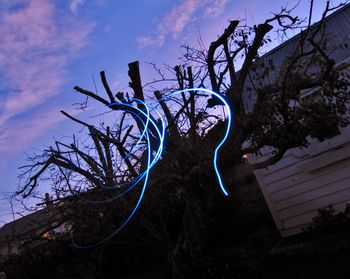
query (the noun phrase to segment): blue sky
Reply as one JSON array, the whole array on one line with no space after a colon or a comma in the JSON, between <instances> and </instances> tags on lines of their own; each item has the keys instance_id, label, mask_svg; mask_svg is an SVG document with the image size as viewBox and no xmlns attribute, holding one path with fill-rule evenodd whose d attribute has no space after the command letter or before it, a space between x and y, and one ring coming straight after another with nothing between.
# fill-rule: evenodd
<instances>
[{"instance_id":1,"label":"blue sky","mask_svg":"<svg viewBox=\"0 0 350 279\"><path fill-rule=\"evenodd\" d=\"M202 39L206 45L221 33L229 20L246 18L251 24L257 24L284 5L285 1L265 0L125 0L0 0L0 188L0 224L11 219L10 205L5 198L6 193L14 191L18 184L17 176L19 167L25 163L26 154L43 149L44 145L49 145L53 140L77 131L78 127L64 118L59 112L61 108L73 114L81 113L72 107L73 102L85 100L71 89L76 85L92 90L94 89L92 74L98 84L100 71L105 70L113 91L128 91L127 64L135 60L140 61L143 82L151 81L155 74L147 63L176 65L181 54L180 45L184 43L195 45L200 31ZM309 0L301 0L297 15L306 16ZM320 13L326 2L319 0L315 9L315 19L319 18ZM293 6L297 1L289 1L289 7ZM334 0L333 4L339 3Z\"/></svg>"}]
</instances>

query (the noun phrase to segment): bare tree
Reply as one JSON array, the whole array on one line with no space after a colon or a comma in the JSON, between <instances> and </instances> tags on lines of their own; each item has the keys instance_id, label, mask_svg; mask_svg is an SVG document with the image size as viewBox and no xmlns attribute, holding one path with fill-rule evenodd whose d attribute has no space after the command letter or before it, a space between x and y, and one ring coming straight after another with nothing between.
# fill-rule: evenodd
<instances>
[{"instance_id":1,"label":"bare tree","mask_svg":"<svg viewBox=\"0 0 350 279\"><path fill-rule=\"evenodd\" d=\"M42 153L29 158L31 164L20 167L23 171L20 177L24 183L16 192L24 198L39 197L37 192L40 181L50 180L56 198L50 202L62 209L62 201L66 212L62 221L72 224L71 230L77 243L84 245L98 243L112 235L119 230L118 224L124 224L124 220L133 210L141 190L137 187L145 170L148 147L155 153L160 144L156 125L160 121L150 114L150 118L155 125L147 127L150 145L142 135L145 129L146 115L141 113L147 110L141 101L145 100L139 69L138 62L129 63L130 86L133 91L133 98L127 93L118 92L114 95L109 87L104 72L101 72L101 79L108 98L104 98L91 91L75 86L76 91L103 104L111 112L120 113L120 117L111 126L101 122L98 128L63 111L61 113L87 130L87 138L83 140L74 135L71 143L57 141ZM198 196L198 186L207 193L211 191L203 185L212 180L211 153L216 144L205 139L206 131L216 123L220 116L208 114L206 107L196 107L197 99L208 96L195 91L190 95L183 93L177 97L169 96L155 90L156 105L161 108L167 123L167 136L163 160L158 164L156 177L150 181L151 186L161 183L163 189L152 189L152 194L148 195L153 202L149 203L145 213L140 213L139 224L143 229L142 233L133 234L134 238L146 242L149 246L158 247L167 254L173 250L168 256L176 269L180 269L178 261L180 256L189 251L192 256L200 252L201 242L201 233L206 218L203 214L208 203L202 199L210 201L211 194ZM178 66L173 69L176 74L177 88L182 89L195 87L191 67L182 67ZM185 210L182 222L193 225L176 228L175 234L171 228L170 215L159 210L160 204L166 210L170 203L174 204L177 212ZM181 251L184 242L189 242L186 251ZM155 215L160 217L157 222L153 220ZM155 211L150 209L155 205L159 208ZM199 177L195 183L191 180L195 177ZM98 225L91 228L92 222ZM136 126L130 124L131 119ZM175 183L176 187L169 187ZM134 190L129 192L130 187ZM127 197L122 194L128 193Z\"/></svg>"},{"instance_id":2,"label":"bare tree","mask_svg":"<svg viewBox=\"0 0 350 279\"><path fill-rule=\"evenodd\" d=\"M307 137L322 139L334 135L338 125L345 127L349 122L346 106L349 100L348 87L349 79L347 73L335 66L335 62L331 57L333 50L329 46L330 39L325 32L326 22L325 18L330 12L343 6L344 3L332 8L328 0L320 22L311 27L311 18L313 7L311 0L310 17L305 27L306 21L291 15L292 11L285 8L261 24L252 27L245 24L241 25L239 21L231 21L229 25L216 41L212 42L207 50L202 47L198 49L186 46L183 60L188 63L194 63L196 68L202 71L201 81L207 78L212 89L226 97L231 106L234 116L234 122L231 137L237 160L245 153L258 153L262 147L267 146L274 148L274 155L266 161L253 164L252 168L264 168L279 161L289 148L300 147L305 147L309 144ZM301 33L296 41L293 51L283 61L274 61L267 56L260 57L263 47L271 41L269 35L273 29L285 35L292 29L300 29ZM302 95L307 91L317 89L322 102L305 102ZM219 99L213 98L208 101L208 106L220 105ZM245 101L247 93L254 97L247 108ZM245 142L249 142L249 148L242 148Z\"/></svg>"},{"instance_id":3,"label":"bare tree","mask_svg":"<svg viewBox=\"0 0 350 279\"><path fill-rule=\"evenodd\" d=\"M85 220L100 220L99 223L110 222L111 218L102 221L101 216L113 216L107 208L116 208L117 219L131 211L140 189L130 198L116 200L125 189L121 185L128 185L144 172L147 164L147 142L142 136L147 120L145 102L156 101L155 105L160 107L167 122L165 150L150 179L150 188L139 216L140 225L144 231L134 236L147 242L146 238L167 255L175 278L183 278L192 267L194 259L202 253L214 203L222 198L212 185L216 184L212 163L212 155L216 144L224 132L225 116L210 112L211 108L222 105L219 99L202 94L199 90L189 95L181 94L175 98L166 90L154 90L154 96L146 98L142 84L138 62L129 63L130 86L133 94L119 92L114 95L106 79L105 73L101 71L101 80L105 89L106 99L91 91L75 86L77 92L102 104L109 110L121 115L115 124L96 127L62 111L65 116L88 129L88 139L81 144L75 136L72 143L57 141L41 154L31 158L32 163L23 167L22 178L26 181L16 193L26 198L33 195L45 173L54 181L53 190L61 201L66 194L75 195L94 204L103 203L107 199L112 204L102 208L78 203L79 210L75 211L76 235L80 235L90 223ZM259 152L264 146L274 147L275 154L265 162L254 164L253 168L265 167L278 162L289 148L308 146L308 137L323 138L333 134L335 126L348 124L347 106L349 100L348 87L348 76L337 68L328 48L325 27L327 14L338 7L331 7L328 2L321 21L311 27L311 18L306 24L285 8L260 24L252 27L233 20L222 34L206 49L202 44L200 49L185 46L184 64L171 68L175 77L167 78L156 68L163 81L176 81L172 88L179 89L210 86L212 90L221 94L228 102L234 115L230 138L225 151L220 153L220 162L224 171L240 164L243 154ZM263 48L269 41L269 33L275 29L285 35L291 30L298 28L302 30L293 53L278 65L259 56ZM153 125L148 128L150 150L155 153L160 143L157 128L158 118L150 114ZM304 91L318 88L322 102L307 102L302 99ZM249 106L244 103L244 94L251 92L257 100ZM229 179L233 172L227 172L224 181ZM86 218L81 218L83 209L88 213ZM311 0L310 17L314 8ZM100 236L101 231L96 231L94 236ZM131 118L136 125L129 125ZM113 232L114 225L108 232Z\"/></svg>"}]
</instances>

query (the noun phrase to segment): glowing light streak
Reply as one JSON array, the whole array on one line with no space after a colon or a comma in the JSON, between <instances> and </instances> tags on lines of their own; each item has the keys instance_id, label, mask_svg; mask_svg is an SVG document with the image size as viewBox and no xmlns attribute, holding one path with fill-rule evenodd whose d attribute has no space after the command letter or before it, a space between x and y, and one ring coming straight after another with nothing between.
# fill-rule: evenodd
<instances>
[{"instance_id":1,"label":"glowing light streak","mask_svg":"<svg viewBox=\"0 0 350 279\"><path fill-rule=\"evenodd\" d=\"M129 191L137 185L139 181L141 181L143 177L145 177L141 192L137 202L134 208L127 218L128 219L124 220L114 232L100 241L89 245L81 245L76 242L72 235L72 241L73 245L77 248L91 248L96 246L110 239L120 232L126 225L131 219L136 212L143 198L147 185L149 174L150 169L153 167L160 157L163 149L163 144L165 133L165 125L163 120L158 111L158 113L162 122L162 131L160 132L153 120L149 116L149 108L145 103L140 100L134 99L144 104L147 112L147 115L141 110L136 107L132 108L139 110L138 111L146 116L146 124L140 119L144 125L144 130L140 138L146 135L147 149L147 167L145 171L141 174L139 179L126 190L119 194L113 199L120 197ZM160 142L156 154L151 163L151 146L149 137L148 126L149 121L154 126L158 134ZM128 106L132 107L130 104L125 104ZM109 105L112 106L113 104ZM115 187L121 187L120 186Z\"/></svg>"},{"instance_id":2,"label":"glowing light streak","mask_svg":"<svg viewBox=\"0 0 350 279\"><path fill-rule=\"evenodd\" d=\"M119 198L130 191L139 184L142 179L144 179L140 195L135 206L129 215L119 226L113 233L96 243L84 246L77 244L72 236L73 245L78 248L90 248L100 244L110 239L118 233L124 228L134 215L139 207L145 193L149 177L149 172L151 170L161 157L164 146L164 141L166 125L162 116L155 106L148 105L144 102L136 98L132 98L131 100L136 102L142 104L146 111L146 112L133 105L126 103L113 103L108 106L111 107L117 104L118 106L122 105L129 109L122 110L130 113L141 122L143 126L143 130L137 142L123 159L129 158L133 151L137 149L143 139L145 138L147 143L147 166L144 171L129 181L114 186L98 185L102 188L107 189L119 188L127 186L126 189L114 197L102 202L111 201ZM223 103L226 108L228 117L226 130L223 138L215 149L213 161L214 168L221 191L228 197L228 191L223 183L217 163L218 153L220 149L227 139L230 131L232 121L231 110L228 103L226 101L221 95L210 90L202 88L191 88L173 92L169 96L164 96L161 100L166 100L175 95L183 93L193 93L197 91L206 92L218 98ZM152 130L156 132L155 136L157 137L158 143L155 154L152 159L152 149L149 131L150 131L150 125L153 129ZM159 117L161 129L159 129L159 124L154 122L149 113L155 111ZM99 201L91 201L84 199L89 202L96 203L102 203ZM158 104L160 100L158 101L151 104ZM74 171L74 165L72 162L72 168ZM139 113L135 114L135 109ZM101 172L99 176L103 176Z\"/></svg>"},{"instance_id":3,"label":"glowing light streak","mask_svg":"<svg viewBox=\"0 0 350 279\"><path fill-rule=\"evenodd\" d=\"M225 134L223 138L216 148L214 152L214 156L213 161L214 167L221 191L227 196L228 196L228 192L222 181L222 180L217 164L217 158L219 150L227 139L229 135L230 130L232 121L231 110L229 105L225 99L219 94L212 91L208 89L202 88L190 88L174 92L167 96L162 98L161 100L165 100L171 97L171 96L183 93L200 91L209 93L217 97L224 105L227 109L228 119L228 123L226 129Z\"/></svg>"}]
</instances>

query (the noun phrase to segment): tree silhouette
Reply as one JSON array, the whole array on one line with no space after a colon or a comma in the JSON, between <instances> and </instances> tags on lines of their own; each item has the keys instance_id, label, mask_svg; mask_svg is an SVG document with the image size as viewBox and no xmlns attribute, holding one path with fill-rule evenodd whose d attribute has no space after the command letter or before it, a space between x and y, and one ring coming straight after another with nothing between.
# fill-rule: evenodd
<instances>
[{"instance_id":1,"label":"tree silhouette","mask_svg":"<svg viewBox=\"0 0 350 279\"><path fill-rule=\"evenodd\" d=\"M219 157L220 164L225 182L235 180L232 170L242 163L242 155L249 153L257 153L265 146L273 147L274 153L267 161L251 164L251 169L262 168L278 162L289 148L308 146L308 137L322 139L334 135L337 125L348 126L348 75L336 66L328 46L329 39L325 31L326 17L331 11L343 5L331 8L328 1L321 21L311 27L311 19L306 24L285 8L260 24L252 27L233 20L222 34L206 50L204 46L199 50L185 45L184 64L174 67L173 71L177 84L170 90L155 90L153 100L145 98L138 62L129 63L129 75L132 94L119 92L114 95L106 79L105 73L101 71L101 80L105 90L106 98L78 86L74 87L77 92L98 102L107 108L109 113L120 113L121 117L109 125L101 122L99 128L62 111L64 115L87 129L89 138L81 144L76 136L70 144L59 141L39 155L31 158L32 164L23 167L22 178L28 178L16 193L26 198L32 196L45 174L54 181L52 186L58 201L71 199L69 219L72 224L72 232L84 243L90 243L114 233L116 220L122 221L133 209L141 190L137 182L133 190L121 196L125 189L121 185L128 185L143 173L147 166L147 151L156 152L160 143L157 134L158 118L150 113L150 119L156 125L149 125L149 146L143 136L147 120L145 103L157 101L156 106L160 107L167 122L164 152L150 177L149 190L134 223L130 225L138 228L130 229L128 237L138 239L156 248L168 258L174 278L184 278L190 274L204 249L212 221L214 208L227 205L218 190L211 186L216 184L212 161L214 149L224 133L225 118L210 109L224 105L217 97L211 96L203 107L203 99L210 97L199 90L188 96L184 93L177 97L169 97L173 90L198 87L209 87L223 97L229 104L234 117L229 139ZM272 30L277 30L285 35L293 29L302 29L294 51L283 61L271 61L258 55L269 42L269 35ZM305 90L317 90L320 101L308 101L304 97ZM244 96L248 93L255 95L255 101L246 105ZM91 229L93 222L103 227ZM311 0L310 15L314 7ZM162 73L161 80L167 80ZM75 202L81 198L84 202ZM131 119L136 126L130 124Z\"/></svg>"}]
</instances>

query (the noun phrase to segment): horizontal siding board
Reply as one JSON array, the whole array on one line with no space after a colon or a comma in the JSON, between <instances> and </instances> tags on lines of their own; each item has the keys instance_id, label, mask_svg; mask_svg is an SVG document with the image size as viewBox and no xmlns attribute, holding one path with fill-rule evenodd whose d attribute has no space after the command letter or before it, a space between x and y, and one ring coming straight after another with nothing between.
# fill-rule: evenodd
<instances>
[{"instance_id":1,"label":"horizontal siding board","mask_svg":"<svg viewBox=\"0 0 350 279\"><path fill-rule=\"evenodd\" d=\"M347 147L340 148L334 151L328 152L316 157L312 160L299 166L299 168L305 171L312 172L320 169L332 164L337 163L337 162L348 158L350 153L350 146L345 146Z\"/></svg>"},{"instance_id":2,"label":"horizontal siding board","mask_svg":"<svg viewBox=\"0 0 350 279\"><path fill-rule=\"evenodd\" d=\"M303 172L301 169L297 168L297 165L301 164L300 163L300 162L295 162L295 163L287 167L276 172L274 172L264 176L265 183L269 185L269 188L271 192L273 192L279 189L281 185L282 180L296 175Z\"/></svg>"},{"instance_id":3,"label":"horizontal siding board","mask_svg":"<svg viewBox=\"0 0 350 279\"><path fill-rule=\"evenodd\" d=\"M322 186L328 184L337 179L342 179L348 177L350 170L350 159L340 162L327 168L317 173L308 173L304 172L299 175L284 182L283 189L281 185L281 190L271 193L271 196L274 202L278 202L303 193L309 191L313 190Z\"/></svg>"},{"instance_id":4,"label":"horizontal siding board","mask_svg":"<svg viewBox=\"0 0 350 279\"><path fill-rule=\"evenodd\" d=\"M292 154L287 155L289 156L285 155L283 156L283 160L278 161L277 163L268 167L264 169L265 171L265 175L263 176L270 176L271 174L272 173L280 171L287 168L291 165L295 164L300 159L296 157ZM268 159L267 157L265 160Z\"/></svg>"},{"instance_id":5,"label":"horizontal siding board","mask_svg":"<svg viewBox=\"0 0 350 279\"><path fill-rule=\"evenodd\" d=\"M297 227L301 229L311 224L312 222L312 218L316 217L318 214L318 210L313 210L303 214L299 215L283 220L282 222L286 230L291 229L293 229Z\"/></svg>"},{"instance_id":6,"label":"horizontal siding board","mask_svg":"<svg viewBox=\"0 0 350 279\"><path fill-rule=\"evenodd\" d=\"M339 211L344 209L346 203L350 203L350 148L345 148L350 146L350 126L342 130L342 134L333 138L319 143L316 139L310 140L310 146L302 149L290 149L281 161L267 168L255 171L256 176L277 226L283 236L296 233L313 220L311 219L318 214L318 210L332 203L335 209ZM331 57L336 60L337 66L342 67L341 63L349 61L350 53L349 49L337 47L347 42L350 46L350 38L348 30L350 25L350 3L338 11L326 18L326 32L329 39L326 51L332 52ZM269 83L276 79L278 70L281 66L285 58L292 54L296 48L300 34L260 58L267 61L273 60L277 71L270 71L264 82ZM260 162L269 158L272 154L272 148L264 148L261 156L252 156L252 162ZM247 100L247 107L252 107L256 96L250 92L251 100ZM250 86L249 82L244 86Z\"/></svg>"},{"instance_id":7,"label":"horizontal siding board","mask_svg":"<svg viewBox=\"0 0 350 279\"><path fill-rule=\"evenodd\" d=\"M279 186L275 187L274 185L282 178L286 178L294 174L298 174L304 171L304 172L315 171L322 168L327 167L340 161L345 159L350 156L350 139L348 138L346 143L343 143L343 147L336 147L339 149L328 150L330 152L320 153L316 156L312 157L298 158L289 156L288 158L283 158L281 163L283 163L286 167L277 171L273 172L267 169L264 175L266 183L270 185L271 192L275 192L276 190L280 190ZM316 166L312 167L313 163ZM289 187L288 185L283 188ZM277 185L281 185L279 182Z\"/></svg>"},{"instance_id":8,"label":"horizontal siding board","mask_svg":"<svg viewBox=\"0 0 350 279\"><path fill-rule=\"evenodd\" d=\"M325 196L350 188L350 172L348 172L347 177L339 179L337 177L336 181L332 181L321 186L316 188L315 190L305 192L301 194L297 195L276 203L277 210L281 210L291 208L289 207L294 207L300 204L310 201L310 202L321 197Z\"/></svg>"},{"instance_id":9,"label":"horizontal siding board","mask_svg":"<svg viewBox=\"0 0 350 279\"><path fill-rule=\"evenodd\" d=\"M272 216L276 225L277 229L279 230L283 229L283 226L278 212L275 207L275 203L271 200L270 196L270 192L268 191L267 187L264 183L261 173L261 170L257 170L255 171L254 171L256 178L259 184L264 197L269 208Z\"/></svg>"},{"instance_id":10,"label":"horizontal siding board","mask_svg":"<svg viewBox=\"0 0 350 279\"><path fill-rule=\"evenodd\" d=\"M263 176L266 183L271 184L277 181L283 176L290 175L291 169L295 164L300 164L300 158L295 157L292 154L288 156L284 156L282 160L281 160L275 164L266 168L262 169L262 176ZM295 171L299 171L301 170L295 169Z\"/></svg>"},{"instance_id":11,"label":"horizontal siding board","mask_svg":"<svg viewBox=\"0 0 350 279\"><path fill-rule=\"evenodd\" d=\"M263 176L265 177L269 176L269 179L273 179L272 174L295 164L299 164L303 160L312 160L312 157L318 158L318 156L325 156L326 151L335 152L340 148L350 148L350 126L345 128L341 128L341 134L331 139L324 141L320 143L313 141L310 144L307 148L298 148L290 149L283 158L283 159L275 164L263 169ZM255 157L251 162L260 162L266 160L271 156L265 155L267 156ZM350 154L350 151L344 149L343 153ZM272 184L274 181L267 181L267 183Z\"/></svg>"},{"instance_id":12,"label":"horizontal siding board","mask_svg":"<svg viewBox=\"0 0 350 279\"><path fill-rule=\"evenodd\" d=\"M300 204L297 206L283 210L279 211L280 218L283 220L294 216L300 215L313 210L317 210L326 206L330 204L335 204L340 203L346 201L350 199L350 188L346 188L348 189L338 191L329 195L318 198L311 201Z\"/></svg>"}]
</instances>

